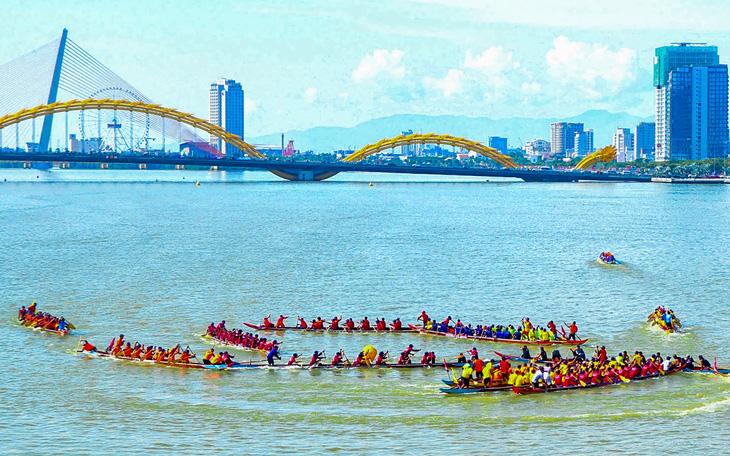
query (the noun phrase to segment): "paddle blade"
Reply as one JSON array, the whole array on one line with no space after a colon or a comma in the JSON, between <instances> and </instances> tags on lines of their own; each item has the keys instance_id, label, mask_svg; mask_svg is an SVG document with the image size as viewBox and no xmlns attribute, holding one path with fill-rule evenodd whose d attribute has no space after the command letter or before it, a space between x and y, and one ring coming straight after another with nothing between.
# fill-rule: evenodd
<instances>
[{"instance_id":1,"label":"paddle blade","mask_svg":"<svg viewBox=\"0 0 730 456\"><path fill-rule=\"evenodd\" d=\"M628 378L623 376L619 376L619 378L620 378L622 382L626 383L630 383L631 381L632 380Z\"/></svg>"}]
</instances>

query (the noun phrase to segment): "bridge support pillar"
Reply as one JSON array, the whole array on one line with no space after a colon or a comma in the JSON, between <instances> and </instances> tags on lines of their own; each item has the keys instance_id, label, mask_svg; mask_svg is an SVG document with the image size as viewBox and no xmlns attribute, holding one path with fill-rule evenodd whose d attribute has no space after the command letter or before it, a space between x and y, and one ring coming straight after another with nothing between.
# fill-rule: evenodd
<instances>
[{"instance_id":1,"label":"bridge support pillar","mask_svg":"<svg viewBox=\"0 0 730 456\"><path fill-rule=\"evenodd\" d=\"M139 165L139 169L142 170L147 169L147 164L145 163L140 163Z\"/></svg>"},{"instance_id":2,"label":"bridge support pillar","mask_svg":"<svg viewBox=\"0 0 730 456\"><path fill-rule=\"evenodd\" d=\"M101 163L100 165L100 169L107 169L109 168L109 164L107 163Z\"/></svg>"},{"instance_id":3,"label":"bridge support pillar","mask_svg":"<svg viewBox=\"0 0 730 456\"><path fill-rule=\"evenodd\" d=\"M177 165L175 165L175 169L178 170L183 170L185 169L185 165L179 164Z\"/></svg>"},{"instance_id":4,"label":"bridge support pillar","mask_svg":"<svg viewBox=\"0 0 730 456\"><path fill-rule=\"evenodd\" d=\"M68 162L62 162L57 166L61 169L70 169L70 163Z\"/></svg>"},{"instance_id":5,"label":"bridge support pillar","mask_svg":"<svg viewBox=\"0 0 730 456\"><path fill-rule=\"evenodd\" d=\"M315 180L314 173L313 171L302 170L298 170L298 181L313 181Z\"/></svg>"}]
</instances>

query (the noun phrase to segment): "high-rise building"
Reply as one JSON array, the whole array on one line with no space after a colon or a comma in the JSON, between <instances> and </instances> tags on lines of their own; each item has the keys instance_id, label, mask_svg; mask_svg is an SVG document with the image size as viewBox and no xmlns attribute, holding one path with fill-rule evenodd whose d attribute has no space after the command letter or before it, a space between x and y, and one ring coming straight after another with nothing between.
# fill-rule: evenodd
<instances>
[{"instance_id":1,"label":"high-rise building","mask_svg":"<svg viewBox=\"0 0 730 456\"><path fill-rule=\"evenodd\" d=\"M658 161L673 159L694 159L723 157L727 154L728 134L728 70L726 65L719 65L719 57L716 46L709 46L702 44L678 43L674 45L657 48L655 53L654 82L656 93L655 155Z\"/></svg>"},{"instance_id":2,"label":"high-rise building","mask_svg":"<svg viewBox=\"0 0 730 456\"><path fill-rule=\"evenodd\" d=\"M497 150L502 154L507 154L508 142L507 138L500 137L494 136L490 136L488 142L489 140L489 147Z\"/></svg>"},{"instance_id":3,"label":"high-rise building","mask_svg":"<svg viewBox=\"0 0 730 456\"><path fill-rule=\"evenodd\" d=\"M616 132L613 136L613 145L616 149L616 156L618 162L634 161L634 151L633 147L634 143L634 136L630 128L617 128Z\"/></svg>"},{"instance_id":4,"label":"high-rise building","mask_svg":"<svg viewBox=\"0 0 730 456\"><path fill-rule=\"evenodd\" d=\"M589 154L593 152L594 142L594 138L593 131L594 130L590 129L585 131L579 131L575 133L574 144L574 148L573 157L584 157Z\"/></svg>"},{"instance_id":5,"label":"high-rise building","mask_svg":"<svg viewBox=\"0 0 730 456\"><path fill-rule=\"evenodd\" d=\"M241 84L231 79L219 78L215 83L211 84L209 95L209 121L213 124L223 128L228 132L240 136L243 141L244 134L244 93ZM241 150L229 145L220 139L211 135L209 140L210 144L229 157L241 154Z\"/></svg>"},{"instance_id":6,"label":"high-rise building","mask_svg":"<svg viewBox=\"0 0 730 456\"><path fill-rule=\"evenodd\" d=\"M585 124L581 123L558 122L551 124L551 151L553 156L566 156L571 154L574 152L575 142L575 132L583 132Z\"/></svg>"},{"instance_id":7,"label":"high-rise building","mask_svg":"<svg viewBox=\"0 0 730 456\"><path fill-rule=\"evenodd\" d=\"M635 159L639 158L654 160L655 144L655 122L641 122L634 127L634 151Z\"/></svg>"}]
</instances>

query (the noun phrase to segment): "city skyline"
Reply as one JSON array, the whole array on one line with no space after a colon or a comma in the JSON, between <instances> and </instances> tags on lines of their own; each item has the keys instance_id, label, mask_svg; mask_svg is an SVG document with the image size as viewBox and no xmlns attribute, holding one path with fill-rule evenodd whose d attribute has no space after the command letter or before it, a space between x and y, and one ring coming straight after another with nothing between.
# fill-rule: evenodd
<instances>
[{"instance_id":1,"label":"city skyline","mask_svg":"<svg viewBox=\"0 0 730 456\"><path fill-rule=\"evenodd\" d=\"M632 6L632 14L618 21L619 14L609 7L584 5L568 17L560 17L560 7L570 7L574 2L558 2L549 9L534 1L518 16L499 4L483 8L480 2L463 2L451 7L440 1L404 1L382 6L376 11L366 2L333 8L321 2L223 4L226 16L192 4L184 14L198 18L192 30L178 30L174 23L182 14L169 3L150 5L133 1L111 20L98 5L83 1L70 5L48 1L30 5L14 5L7 10L9 27L0 47L0 61L9 61L55 38L63 27L94 56L159 103L204 117L207 112L206 90L212 80L223 76L240 81L246 93L246 137L324 125L349 126L374 118L403 113L501 118L518 117L570 117L595 108L647 117L653 113L652 65L654 48L678 41L706 42L718 46L722 64L726 63L730 41L721 33L728 17L720 2L705 2L680 15L652 11L648 6ZM21 18L33 16L45 26L29 28ZM664 9L681 8L682 2L664 2ZM217 22L206 20L215 13Z\"/></svg>"}]
</instances>

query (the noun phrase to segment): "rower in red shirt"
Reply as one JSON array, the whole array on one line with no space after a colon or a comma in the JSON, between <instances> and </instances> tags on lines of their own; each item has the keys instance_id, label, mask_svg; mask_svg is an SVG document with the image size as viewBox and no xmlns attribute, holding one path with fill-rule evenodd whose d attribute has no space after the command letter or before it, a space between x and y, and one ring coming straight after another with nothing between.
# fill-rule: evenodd
<instances>
[{"instance_id":1,"label":"rower in red shirt","mask_svg":"<svg viewBox=\"0 0 730 456\"><path fill-rule=\"evenodd\" d=\"M342 319L342 317L336 318L338 317L334 317L331 322L329 326L329 329L332 330L340 330L339 323Z\"/></svg>"},{"instance_id":2,"label":"rower in red shirt","mask_svg":"<svg viewBox=\"0 0 730 456\"><path fill-rule=\"evenodd\" d=\"M409 356L413 353L420 351L420 349L415 349L413 345L414 344L409 344L409 345L405 350L403 353L407 356Z\"/></svg>"},{"instance_id":3,"label":"rower in red shirt","mask_svg":"<svg viewBox=\"0 0 730 456\"><path fill-rule=\"evenodd\" d=\"M391 326L391 329L395 331L401 330L402 328L402 323L400 319L398 318L396 318L393 322Z\"/></svg>"},{"instance_id":4,"label":"rower in red shirt","mask_svg":"<svg viewBox=\"0 0 730 456\"><path fill-rule=\"evenodd\" d=\"M449 316L441 323L444 325L449 326L450 322L451 322L452 318L453 317Z\"/></svg>"},{"instance_id":5,"label":"rower in red shirt","mask_svg":"<svg viewBox=\"0 0 730 456\"><path fill-rule=\"evenodd\" d=\"M346 326L346 330L349 331L354 331L355 329L355 325L354 320L350 319L347 319L345 324Z\"/></svg>"},{"instance_id":6,"label":"rower in red shirt","mask_svg":"<svg viewBox=\"0 0 730 456\"><path fill-rule=\"evenodd\" d=\"M371 329L370 323L367 317L366 317L361 321L360 325L360 329L367 331Z\"/></svg>"},{"instance_id":7,"label":"rower in red shirt","mask_svg":"<svg viewBox=\"0 0 730 456\"><path fill-rule=\"evenodd\" d=\"M382 365L386 364L388 356L386 351L386 353L380 351L375 361L375 365Z\"/></svg>"},{"instance_id":8,"label":"rower in red shirt","mask_svg":"<svg viewBox=\"0 0 730 456\"><path fill-rule=\"evenodd\" d=\"M324 359L324 351L321 353L315 350L311 358L309 365L311 367L317 364L323 359Z\"/></svg>"},{"instance_id":9,"label":"rower in red shirt","mask_svg":"<svg viewBox=\"0 0 730 456\"><path fill-rule=\"evenodd\" d=\"M331 363L332 366L339 366L343 365L343 354L342 349L335 354Z\"/></svg>"},{"instance_id":10,"label":"rower in red shirt","mask_svg":"<svg viewBox=\"0 0 730 456\"><path fill-rule=\"evenodd\" d=\"M499 368L503 378L507 378L506 373L507 375L511 367L511 365L507 360L507 358L503 356L499 364Z\"/></svg>"},{"instance_id":11,"label":"rower in red shirt","mask_svg":"<svg viewBox=\"0 0 730 456\"><path fill-rule=\"evenodd\" d=\"M300 317L298 317L299 323L299 327L302 329L307 329L307 325L306 320Z\"/></svg>"},{"instance_id":12,"label":"rower in red shirt","mask_svg":"<svg viewBox=\"0 0 730 456\"><path fill-rule=\"evenodd\" d=\"M265 317L264 317L262 326L264 327L262 328L273 328L274 326L274 325L270 320L271 315L270 314Z\"/></svg>"},{"instance_id":13,"label":"rower in red shirt","mask_svg":"<svg viewBox=\"0 0 730 456\"><path fill-rule=\"evenodd\" d=\"M298 360L301 355L294 353L288 362L287 365L299 365Z\"/></svg>"},{"instance_id":14,"label":"rower in red shirt","mask_svg":"<svg viewBox=\"0 0 730 456\"><path fill-rule=\"evenodd\" d=\"M424 327L425 327L429 320L429 317L425 310L423 310L417 319L417 321L422 320L422 323Z\"/></svg>"},{"instance_id":15,"label":"rower in red shirt","mask_svg":"<svg viewBox=\"0 0 730 456\"><path fill-rule=\"evenodd\" d=\"M277 322L275 326L277 328L285 328L285 325L284 320L285 320L289 317L287 316L280 315L280 316L277 320Z\"/></svg>"}]
</instances>

